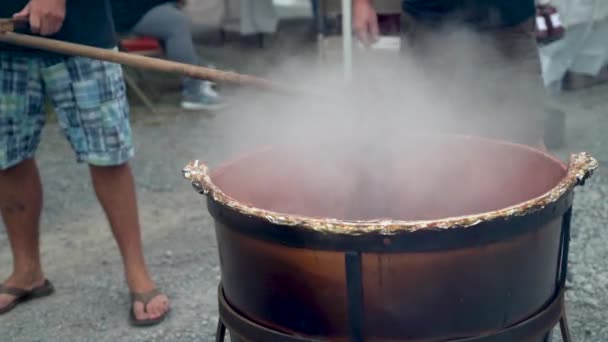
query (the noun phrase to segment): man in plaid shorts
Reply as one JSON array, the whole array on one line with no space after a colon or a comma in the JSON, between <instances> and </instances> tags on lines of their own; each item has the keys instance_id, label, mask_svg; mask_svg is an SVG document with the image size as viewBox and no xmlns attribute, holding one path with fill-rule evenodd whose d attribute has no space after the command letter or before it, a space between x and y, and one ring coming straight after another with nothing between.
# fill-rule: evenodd
<instances>
[{"instance_id":1,"label":"man in plaid shorts","mask_svg":"<svg viewBox=\"0 0 608 342\"><path fill-rule=\"evenodd\" d=\"M134 154L122 69L119 65L80 57L68 57L12 46L0 45L0 207L13 255L13 272L0 287L0 314L6 313L23 301L49 295L55 290L42 271L39 249L39 221L42 204L42 189L38 170L34 159L45 117L44 103L47 98L52 102L60 124L76 155L77 161L89 164L95 192L108 218L123 259L127 284L132 295L131 322L135 325L151 325L161 322L169 310L169 301L166 295L157 290L147 270L143 255L133 177L127 162ZM12 17L29 21L31 33L66 41L111 49L116 45L109 3L105 0L71 1L61 0L12 0L0 2L0 18Z\"/></svg>"}]
</instances>

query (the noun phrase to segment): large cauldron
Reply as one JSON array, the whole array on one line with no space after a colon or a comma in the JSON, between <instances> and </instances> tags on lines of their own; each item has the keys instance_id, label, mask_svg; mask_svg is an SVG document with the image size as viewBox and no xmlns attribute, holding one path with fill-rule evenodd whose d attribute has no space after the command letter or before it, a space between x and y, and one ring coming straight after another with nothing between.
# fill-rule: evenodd
<instances>
[{"instance_id":1,"label":"large cauldron","mask_svg":"<svg viewBox=\"0 0 608 342\"><path fill-rule=\"evenodd\" d=\"M270 148L250 154L223 165L210 172L204 163L194 160L184 170L184 175L198 191L207 195L208 210L215 219L222 277L220 300L230 312L263 329L296 338L288 341L320 340L325 341L446 341L484 337L489 341L541 341L556 322L562 309L551 303L561 302L565 273L569 224L574 187L581 184L597 166L597 162L585 153L572 156L569 167L548 154L520 145L471 137L443 136L401 140L401 144L382 150L344 150L341 145L304 148L300 146ZM234 341L262 342L280 340L244 330L227 324ZM506 337L498 332L515 329L523 322L535 322L536 326ZM552 307L553 316L545 314Z\"/></svg>"}]
</instances>

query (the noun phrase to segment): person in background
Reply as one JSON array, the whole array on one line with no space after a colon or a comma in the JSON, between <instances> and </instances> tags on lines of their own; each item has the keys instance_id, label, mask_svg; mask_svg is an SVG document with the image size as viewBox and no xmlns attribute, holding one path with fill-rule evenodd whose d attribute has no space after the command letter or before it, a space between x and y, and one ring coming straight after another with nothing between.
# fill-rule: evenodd
<instances>
[{"instance_id":1,"label":"person in background","mask_svg":"<svg viewBox=\"0 0 608 342\"><path fill-rule=\"evenodd\" d=\"M77 161L88 163L94 189L108 219L123 260L126 281L132 297L130 313L131 323L136 326L153 325L161 322L169 311L169 298L157 289L147 269L143 253L134 182L128 162L134 153L124 81L120 65L81 57L70 57L9 45L0 45L0 209L13 256L13 272L0 286L0 315L7 313L24 301L48 296L54 292L54 287L46 278L41 263L39 244L40 220L43 194L38 168L34 158L46 117L44 100L49 99L53 105L59 122L76 155ZM114 49L116 42L108 0L84 1L46 0L12 0L0 2L0 18L11 18L29 22L29 34L48 36L59 40L102 48Z\"/></svg>"},{"instance_id":2,"label":"person in background","mask_svg":"<svg viewBox=\"0 0 608 342\"><path fill-rule=\"evenodd\" d=\"M481 131L494 138L504 139L545 149L543 139L544 89L542 81L540 61L535 35L535 0L402 0L403 17L402 24L404 28L402 50L415 57L426 69L441 75L446 79L450 73L456 70L476 70L477 74L467 77L458 91L466 92L474 88L481 96L493 99L487 102L497 105L480 114L488 117L469 117L473 132L458 132L475 135ZM359 40L368 46L378 38L379 31L377 15L370 0L353 0L353 25ZM476 32L479 44L474 50L463 51L462 47L471 42L451 32L464 27ZM473 127L477 122L485 122L483 129Z\"/></svg>"},{"instance_id":3,"label":"person in background","mask_svg":"<svg viewBox=\"0 0 608 342\"><path fill-rule=\"evenodd\" d=\"M168 60L195 65L206 65L197 53L193 41L188 19L181 9L184 5L183 1L167 0L111 0L112 14L115 24L116 31L120 34L133 34L154 37L162 41ZM225 103L213 87L213 82L184 77L182 83L182 98L181 105L183 109L198 110L218 110L225 107Z\"/></svg>"}]
</instances>

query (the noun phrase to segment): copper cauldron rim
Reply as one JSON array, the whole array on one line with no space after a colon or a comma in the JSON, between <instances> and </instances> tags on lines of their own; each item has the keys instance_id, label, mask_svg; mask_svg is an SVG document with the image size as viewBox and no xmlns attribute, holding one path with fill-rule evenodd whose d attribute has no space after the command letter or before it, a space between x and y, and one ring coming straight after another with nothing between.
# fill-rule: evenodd
<instances>
[{"instance_id":1,"label":"copper cauldron rim","mask_svg":"<svg viewBox=\"0 0 608 342\"><path fill-rule=\"evenodd\" d=\"M408 221L402 220L344 220L332 218L320 218L281 213L249 206L225 194L212 180L208 165L204 162L199 160L192 160L182 171L183 177L191 182L196 191L207 196L211 200L240 214L251 217L256 217L276 225L297 227L325 233L359 235L369 233L377 233L385 235L390 235L400 232L412 232L427 229L444 229L473 227L481 223L517 216L524 216L538 211L559 200L575 187L583 184L599 166L599 162L587 152L583 152L571 155L568 166L558 158L546 152L528 146L510 142L469 136L452 135L457 138L474 139L484 142L521 148L550 159L560 165L567 173L557 185L545 193L537 197L499 210L464 216L458 216L429 220ZM239 160L237 158L218 167L217 171Z\"/></svg>"}]
</instances>

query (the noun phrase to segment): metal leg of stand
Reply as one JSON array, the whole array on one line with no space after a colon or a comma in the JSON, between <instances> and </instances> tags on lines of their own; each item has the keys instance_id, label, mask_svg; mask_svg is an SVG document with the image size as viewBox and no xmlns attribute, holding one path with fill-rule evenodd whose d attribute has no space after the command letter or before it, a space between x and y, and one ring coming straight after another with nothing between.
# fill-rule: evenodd
<instances>
[{"instance_id":1,"label":"metal leg of stand","mask_svg":"<svg viewBox=\"0 0 608 342\"><path fill-rule=\"evenodd\" d=\"M343 63L344 75L345 81L349 82L351 80L353 71L353 54L352 47L353 43L352 32L352 4L350 0L342 0L342 19L343 53Z\"/></svg>"},{"instance_id":2,"label":"metal leg of stand","mask_svg":"<svg viewBox=\"0 0 608 342\"><path fill-rule=\"evenodd\" d=\"M568 261L570 242L571 223L572 213L572 207L564 214L563 228L562 255L560 265L560 277L558 285L562 290L566 290L567 275L568 269ZM567 322L566 311L564 306L559 323L563 342L571 342L572 340Z\"/></svg>"},{"instance_id":3,"label":"metal leg of stand","mask_svg":"<svg viewBox=\"0 0 608 342\"><path fill-rule=\"evenodd\" d=\"M222 44L226 43L227 39L227 35L226 31L222 28L221 27L219 33L220 39L220 43Z\"/></svg>"},{"instance_id":4,"label":"metal leg of stand","mask_svg":"<svg viewBox=\"0 0 608 342\"><path fill-rule=\"evenodd\" d=\"M215 342L224 342L225 338L226 327L225 326L221 320L221 318L218 318L218 323L217 327L216 336Z\"/></svg>"},{"instance_id":5,"label":"metal leg of stand","mask_svg":"<svg viewBox=\"0 0 608 342\"><path fill-rule=\"evenodd\" d=\"M564 312L560 320L560 328L563 342L572 342L572 340L569 329L567 321L566 313Z\"/></svg>"}]
</instances>

